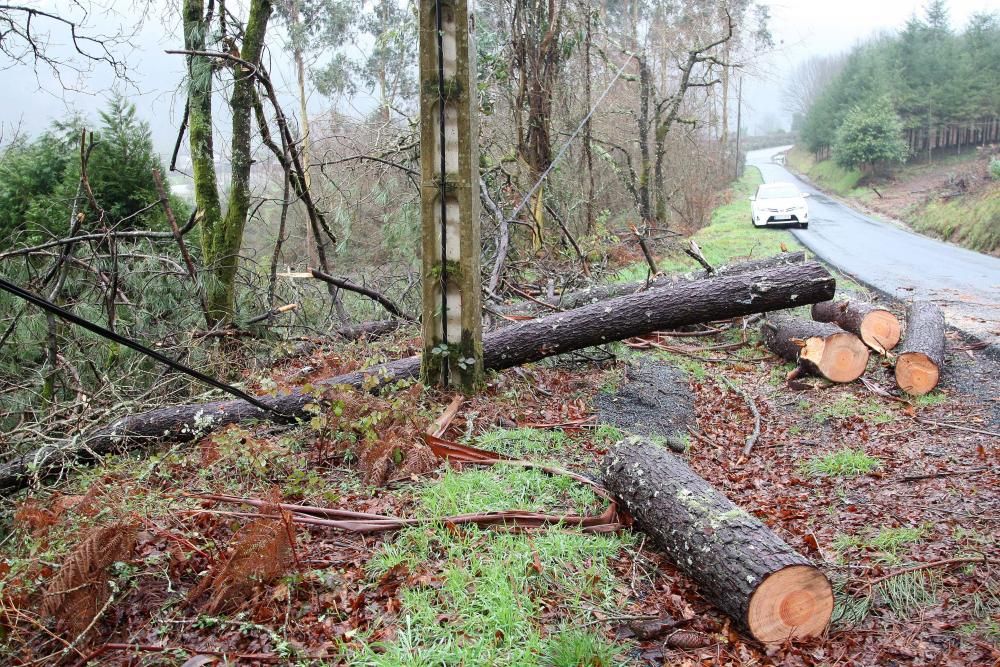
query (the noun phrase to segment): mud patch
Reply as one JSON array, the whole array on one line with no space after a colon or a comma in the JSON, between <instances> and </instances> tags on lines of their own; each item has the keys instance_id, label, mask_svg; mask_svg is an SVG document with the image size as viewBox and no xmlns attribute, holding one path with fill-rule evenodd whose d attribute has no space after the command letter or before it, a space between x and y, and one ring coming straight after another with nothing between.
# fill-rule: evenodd
<instances>
[{"instance_id":1,"label":"mud patch","mask_svg":"<svg viewBox=\"0 0 1000 667\"><path fill-rule=\"evenodd\" d=\"M615 394L599 394L595 401L599 422L615 426L634 435L665 438L672 448L684 449L684 444L680 440L686 435L688 426L695 424L693 396L687 375L682 371L667 364L644 360L629 365L626 369L626 382Z\"/></svg>"}]
</instances>

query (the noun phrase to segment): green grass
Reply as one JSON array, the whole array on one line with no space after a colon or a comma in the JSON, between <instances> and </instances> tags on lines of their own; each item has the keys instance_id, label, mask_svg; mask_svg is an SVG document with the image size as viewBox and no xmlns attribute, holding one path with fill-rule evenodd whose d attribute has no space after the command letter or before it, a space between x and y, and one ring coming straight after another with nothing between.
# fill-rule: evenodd
<instances>
[{"instance_id":1,"label":"green grass","mask_svg":"<svg viewBox=\"0 0 1000 667\"><path fill-rule=\"evenodd\" d=\"M599 618L592 611L613 610L619 603L611 564L623 549L635 546L630 535L587 535L574 530L554 528L522 535L478 529L438 525L409 528L381 548L367 566L374 583L395 567L432 574L427 583L413 584L401 590L397 638L390 642L363 645L349 660L356 665L528 665L560 667L615 664L623 647L606 640L597 624L590 630L586 624ZM600 512L605 505L588 489L568 479L512 467L498 466L461 472L446 471L441 481L419 491L415 515L430 516L520 508L548 512ZM533 458L557 457L566 439L561 433L502 429L485 435L477 444L502 453ZM561 619L559 625L543 625L542 616ZM609 439L621 434L609 426L602 434Z\"/></svg>"},{"instance_id":2,"label":"green grass","mask_svg":"<svg viewBox=\"0 0 1000 667\"><path fill-rule=\"evenodd\" d=\"M917 231L951 241L982 252L990 253L1000 250L1000 185L994 185L982 195L970 197L958 197L946 202L935 201L930 203L914 216L910 222Z\"/></svg>"},{"instance_id":3,"label":"green grass","mask_svg":"<svg viewBox=\"0 0 1000 667\"><path fill-rule=\"evenodd\" d=\"M879 459L869 456L864 451L845 448L837 452L809 459L802 467L806 473L816 476L822 476L852 478L868 473L880 467L881 463Z\"/></svg>"},{"instance_id":4,"label":"green grass","mask_svg":"<svg viewBox=\"0 0 1000 667\"><path fill-rule=\"evenodd\" d=\"M832 419L843 419L857 416L862 418L870 424L879 425L890 423L896 419L895 415L885 406L874 399L861 400L850 394L845 394L833 402L821 407L813 414L813 418L818 421L826 421Z\"/></svg>"},{"instance_id":5,"label":"green grass","mask_svg":"<svg viewBox=\"0 0 1000 667\"><path fill-rule=\"evenodd\" d=\"M943 404L948 401L948 396L940 391L933 391L933 392L920 396L909 398L917 407L931 407Z\"/></svg>"},{"instance_id":6,"label":"green grass","mask_svg":"<svg viewBox=\"0 0 1000 667\"><path fill-rule=\"evenodd\" d=\"M864 175L858 169L846 169L836 164L832 159L817 162L812 154L800 147L794 147L787 155L786 162L793 170L806 175L817 185L822 189L830 191L841 196L866 193L864 189L859 192L858 184Z\"/></svg>"},{"instance_id":7,"label":"green grass","mask_svg":"<svg viewBox=\"0 0 1000 667\"><path fill-rule=\"evenodd\" d=\"M754 167L748 167L741 179L732 186L730 202L715 209L710 223L698 231L691 237L700 247L705 257L712 266L719 266L738 261L772 256L781 253L783 243L790 253L802 249L791 233L783 229L755 229L750 221L750 204L748 197L754 193L762 180L759 170ZM695 262L682 252L678 251L657 259L658 268L664 272L685 272L699 269ZM623 269L615 274L613 281L618 282L646 280L648 269L646 263L637 263Z\"/></svg>"},{"instance_id":8,"label":"green grass","mask_svg":"<svg viewBox=\"0 0 1000 667\"><path fill-rule=\"evenodd\" d=\"M858 169L846 169L838 165L833 160L825 160L815 165L808 173L809 177L822 188L842 196L848 196L854 194L863 175Z\"/></svg>"}]
</instances>

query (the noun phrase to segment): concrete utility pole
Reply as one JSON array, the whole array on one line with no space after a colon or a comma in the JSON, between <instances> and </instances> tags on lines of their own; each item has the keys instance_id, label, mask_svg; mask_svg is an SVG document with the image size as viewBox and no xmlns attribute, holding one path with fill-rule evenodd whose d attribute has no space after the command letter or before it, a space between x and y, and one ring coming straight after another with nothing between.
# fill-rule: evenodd
<instances>
[{"instance_id":1,"label":"concrete utility pole","mask_svg":"<svg viewBox=\"0 0 1000 667\"><path fill-rule=\"evenodd\" d=\"M479 167L475 46L468 0L420 0L421 163L422 273L423 380L429 384L456 388L471 394L481 385L483 378L481 304L479 182Z\"/></svg>"}]
</instances>

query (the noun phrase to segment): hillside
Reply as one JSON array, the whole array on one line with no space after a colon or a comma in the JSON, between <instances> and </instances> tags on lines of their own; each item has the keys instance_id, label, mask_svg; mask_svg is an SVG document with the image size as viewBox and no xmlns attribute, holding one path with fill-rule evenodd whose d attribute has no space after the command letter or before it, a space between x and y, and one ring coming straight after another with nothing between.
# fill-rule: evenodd
<instances>
[{"instance_id":1,"label":"hillside","mask_svg":"<svg viewBox=\"0 0 1000 667\"><path fill-rule=\"evenodd\" d=\"M786 165L812 181L817 187L843 198L853 205L905 224L915 231L989 254L1000 255L1000 182L990 177L989 162L999 151L994 147L938 158L934 162L909 164L896 170L889 176L865 177L858 169L845 169L831 160L818 161L804 148L798 146L787 153Z\"/></svg>"}]
</instances>

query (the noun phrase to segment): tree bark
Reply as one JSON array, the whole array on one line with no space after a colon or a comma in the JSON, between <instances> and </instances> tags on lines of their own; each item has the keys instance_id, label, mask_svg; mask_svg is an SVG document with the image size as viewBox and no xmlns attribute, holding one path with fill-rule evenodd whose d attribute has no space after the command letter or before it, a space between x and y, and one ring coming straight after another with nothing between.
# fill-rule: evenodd
<instances>
[{"instance_id":1,"label":"tree bark","mask_svg":"<svg viewBox=\"0 0 1000 667\"><path fill-rule=\"evenodd\" d=\"M915 396L927 394L936 387L940 379L940 370L943 366L945 353L945 318L939 307L929 301L914 301L908 310L906 328L906 334L896 361L895 373L897 384L903 391Z\"/></svg>"},{"instance_id":2,"label":"tree bark","mask_svg":"<svg viewBox=\"0 0 1000 667\"><path fill-rule=\"evenodd\" d=\"M554 307L569 310L604 300L621 296L635 294L646 290L675 286L684 279L674 276L661 276L648 282L644 281L599 285L562 294L557 300L539 300ZM718 268L711 275L706 271L699 271L694 274L695 279L730 276L750 273L786 265L804 264L806 260L805 252L781 253L776 256L732 264ZM541 305L525 302L519 302L500 309L505 314L535 314L550 311Z\"/></svg>"},{"instance_id":3,"label":"tree bark","mask_svg":"<svg viewBox=\"0 0 1000 667\"><path fill-rule=\"evenodd\" d=\"M396 331L405 321L398 319L388 319L373 321L363 322L357 325L341 328L334 333L347 340L372 340Z\"/></svg>"},{"instance_id":4,"label":"tree bark","mask_svg":"<svg viewBox=\"0 0 1000 667\"><path fill-rule=\"evenodd\" d=\"M816 322L795 317L785 313L778 313L767 317L761 328L764 344L773 352L788 361L798 363L801 369L834 382L843 383L856 381L865 372L870 355L868 349L858 337L831 324Z\"/></svg>"},{"instance_id":5,"label":"tree bark","mask_svg":"<svg viewBox=\"0 0 1000 667\"><path fill-rule=\"evenodd\" d=\"M745 628L756 639L765 643L781 643L791 639L805 639L820 636L830 623L833 607L833 590L825 575L758 520L739 508L692 470L684 461L643 438L629 438L619 443L605 458L603 468L605 486L634 518L637 526L654 540L678 568L697 583L705 597Z\"/></svg>"},{"instance_id":6,"label":"tree bark","mask_svg":"<svg viewBox=\"0 0 1000 667\"><path fill-rule=\"evenodd\" d=\"M829 299L835 292L835 280L823 266L816 262L679 284L670 287L624 296L542 318L517 323L483 336L484 367L498 371L568 352L665 329L809 304ZM95 455L147 446L156 442L191 441L218 427L247 420L278 420L278 416L238 400L164 408L123 418L67 444L48 446L16 458L0 467L0 493L24 487L37 477L53 473L72 463L93 461ZM347 386L372 390L420 376L420 357L411 357L325 380L322 386ZM305 407L320 400L297 389L287 394L262 398L265 403L291 420L306 417Z\"/></svg>"},{"instance_id":7,"label":"tree bark","mask_svg":"<svg viewBox=\"0 0 1000 667\"><path fill-rule=\"evenodd\" d=\"M845 300L841 301L829 301L812 305L812 318L818 322L834 323L843 329L860 337L863 342L874 351L883 354L896 347L900 340L901 328L898 318L889 311L869 303Z\"/></svg>"},{"instance_id":8,"label":"tree bark","mask_svg":"<svg viewBox=\"0 0 1000 667\"><path fill-rule=\"evenodd\" d=\"M245 65L233 65L232 93L229 102L232 119L231 144L231 176L227 205L224 214L218 190L212 139L213 129L212 104L213 64L207 56L190 54L188 58L188 76L189 140L193 166L195 203L200 220L203 257L208 270L205 276L205 297L208 317L212 325L232 323L235 317L235 283L246 220L250 205L251 127L255 78ZM272 6L269 0L251 0L239 58L254 67L259 65ZM185 50L203 52L211 26L204 16L202 0L183 0Z\"/></svg>"}]
</instances>

